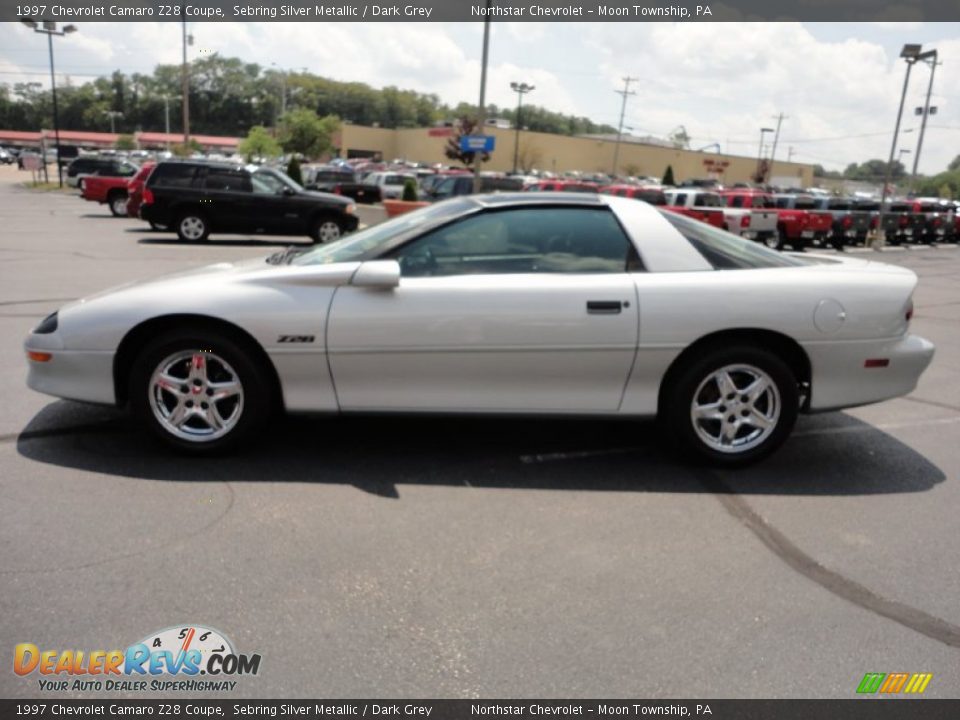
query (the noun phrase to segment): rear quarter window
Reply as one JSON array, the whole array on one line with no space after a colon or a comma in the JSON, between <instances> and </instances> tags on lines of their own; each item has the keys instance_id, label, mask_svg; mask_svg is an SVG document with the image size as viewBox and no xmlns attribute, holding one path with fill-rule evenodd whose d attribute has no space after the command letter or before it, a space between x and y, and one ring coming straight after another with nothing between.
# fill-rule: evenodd
<instances>
[{"instance_id":1,"label":"rear quarter window","mask_svg":"<svg viewBox=\"0 0 960 720\"><path fill-rule=\"evenodd\" d=\"M158 165L151 174L148 180L148 185L152 188L187 188L192 187L198 168L192 165L170 164Z\"/></svg>"}]
</instances>

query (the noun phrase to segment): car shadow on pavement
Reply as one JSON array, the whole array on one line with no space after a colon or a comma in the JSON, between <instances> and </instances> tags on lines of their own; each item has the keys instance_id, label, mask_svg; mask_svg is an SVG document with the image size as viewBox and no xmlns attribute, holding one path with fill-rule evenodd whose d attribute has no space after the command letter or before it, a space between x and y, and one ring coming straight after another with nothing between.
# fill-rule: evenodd
<instances>
[{"instance_id":1,"label":"car shadow on pavement","mask_svg":"<svg viewBox=\"0 0 960 720\"><path fill-rule=\"evenodd\" d=\"M42 409L16 438L18 454L31 460L72 469L147 480L346 484L379 496L398 498L403 484L553 490L724 493L751 495L861 495L924 492L946 479L944 473L922 455L881 430L841 413L800 418L795 435L774 456L754 466L734 471L716 472L691 465L667 450L654 422L577 419L353 416L345 417L291 417L280 420L247 448L234 455L189 459L166 449L157 440L136 429L122 411L57 401Z\"/></svg>"},{"instance_id":2,"label":"car shadow on pavement","mask_svg":"<svg viewBox=\"0 0 960 720\"><path fill-rule=\"evenodd\" d=\"M309 239L301 241L299 237L291 238L256 239L252 238L223 238L217 235L212 239L196 241L187 241L181 240L171 232L170 236L145 237L137 240L138 244L151 245L173 245L182 246L186 245L211 246L262 247L266 248L277 247L286 247L290 245L302 245L305 249L314 245ZM147 229L146 232L156 233L158 231ZM138 230L128 230L128 232L141 232Z\"/></svg>"}]
</instances>

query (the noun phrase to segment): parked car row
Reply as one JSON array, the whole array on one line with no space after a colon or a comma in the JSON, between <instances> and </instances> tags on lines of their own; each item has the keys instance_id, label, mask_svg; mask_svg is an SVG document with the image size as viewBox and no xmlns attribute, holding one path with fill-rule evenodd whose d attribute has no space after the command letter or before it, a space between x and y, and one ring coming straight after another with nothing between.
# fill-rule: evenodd
<instances>
[{"instance_id":1,"label":"parked car row","mask_svg":"<svg viewBox=\"0 0 960 720\"><path fill-rule=\"evenodd\" d=\"M182 241L196 242L206 240L211 232L289 235L308 235L316 243L330 242L357 229L356 203L349 197L305 189L280 171L268 167L240 166L230 162L212 162L204 160L168 161L158 163L148 162L129 173L127 167L112 166L103 170L114 174L82 175L82 197L86 200L108 205L113 215L137 217L149 223L154 230L175 232Z\"/></svg>"}]
</instances>

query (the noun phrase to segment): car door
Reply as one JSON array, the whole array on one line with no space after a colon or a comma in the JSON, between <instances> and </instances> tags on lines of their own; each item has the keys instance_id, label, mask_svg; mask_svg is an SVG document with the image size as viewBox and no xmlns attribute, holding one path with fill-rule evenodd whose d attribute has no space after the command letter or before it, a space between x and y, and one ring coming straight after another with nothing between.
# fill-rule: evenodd
<instances>
[{"instance_id":1,"label":"car door","mask_svg":"<svg viewBox=\"0 0 960 720\"><path fill-rule=\"evenodd\" d=\"M291 191L293 189L270 171L259 170L250 175L253 193L250 212L251 221L257 231L280 234L295 234L308 232L309 215L313 205L308 198Z\"/></svg>"},{"instance_id":2,"label":"car door","mask_svg":"<svg viewBox=\"0 0 960 720\"><path fill-rule=\"evenodd\" d=\"M619 406L638 342L638 314L635 286L627 269L636 261L635 251L608 208L535 207L483 211L422 235L388 254L401 264L400 286L389 290L347 286L338 288L331 305L327 337L329 364L342 410L411 410L521 412L615 412Z\"/></svg>"},{"instance_id":3,"label":"car door","mask_svg":"<svg viewBox=\"0 0 960 720\"><path fill-rule=\"evenodd\" d=\"M254 207L253 196L249 173L241 169L227 168L211 166L207 168L203 182L202 209L209 219L212 227L221 232L256 232L259 221Z\"/></svg>"}]
</instances>

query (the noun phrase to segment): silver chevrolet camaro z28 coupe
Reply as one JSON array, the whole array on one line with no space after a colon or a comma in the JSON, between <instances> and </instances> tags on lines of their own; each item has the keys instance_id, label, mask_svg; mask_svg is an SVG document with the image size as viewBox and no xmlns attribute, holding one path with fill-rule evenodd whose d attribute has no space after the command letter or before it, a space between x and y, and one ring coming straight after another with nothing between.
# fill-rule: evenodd
<instances>
[{"instance_id":1,"label":"silver chevrolet camaro z28 coupe","mask_svg":"<svg viewBox=\"0 0 960 720\"><path fill-rule=\"evenodd\" d=\"M668 437L687 453L719 465L742 465L768 455L788 437L798 413L832 410L881 401L911 392L933 357L933 344L908 333L917 278L909 269L844 257L785 254L632 199L561 192L458 197L402 216L327 245L240 262L223 263L114 289L67 305L44 320L26 339L30 388L59 397L129 407L138 420L173 447L196 453L223 451L253 437L274 412L418 412L658 417Z\"/></svg>"}]
</instances>

